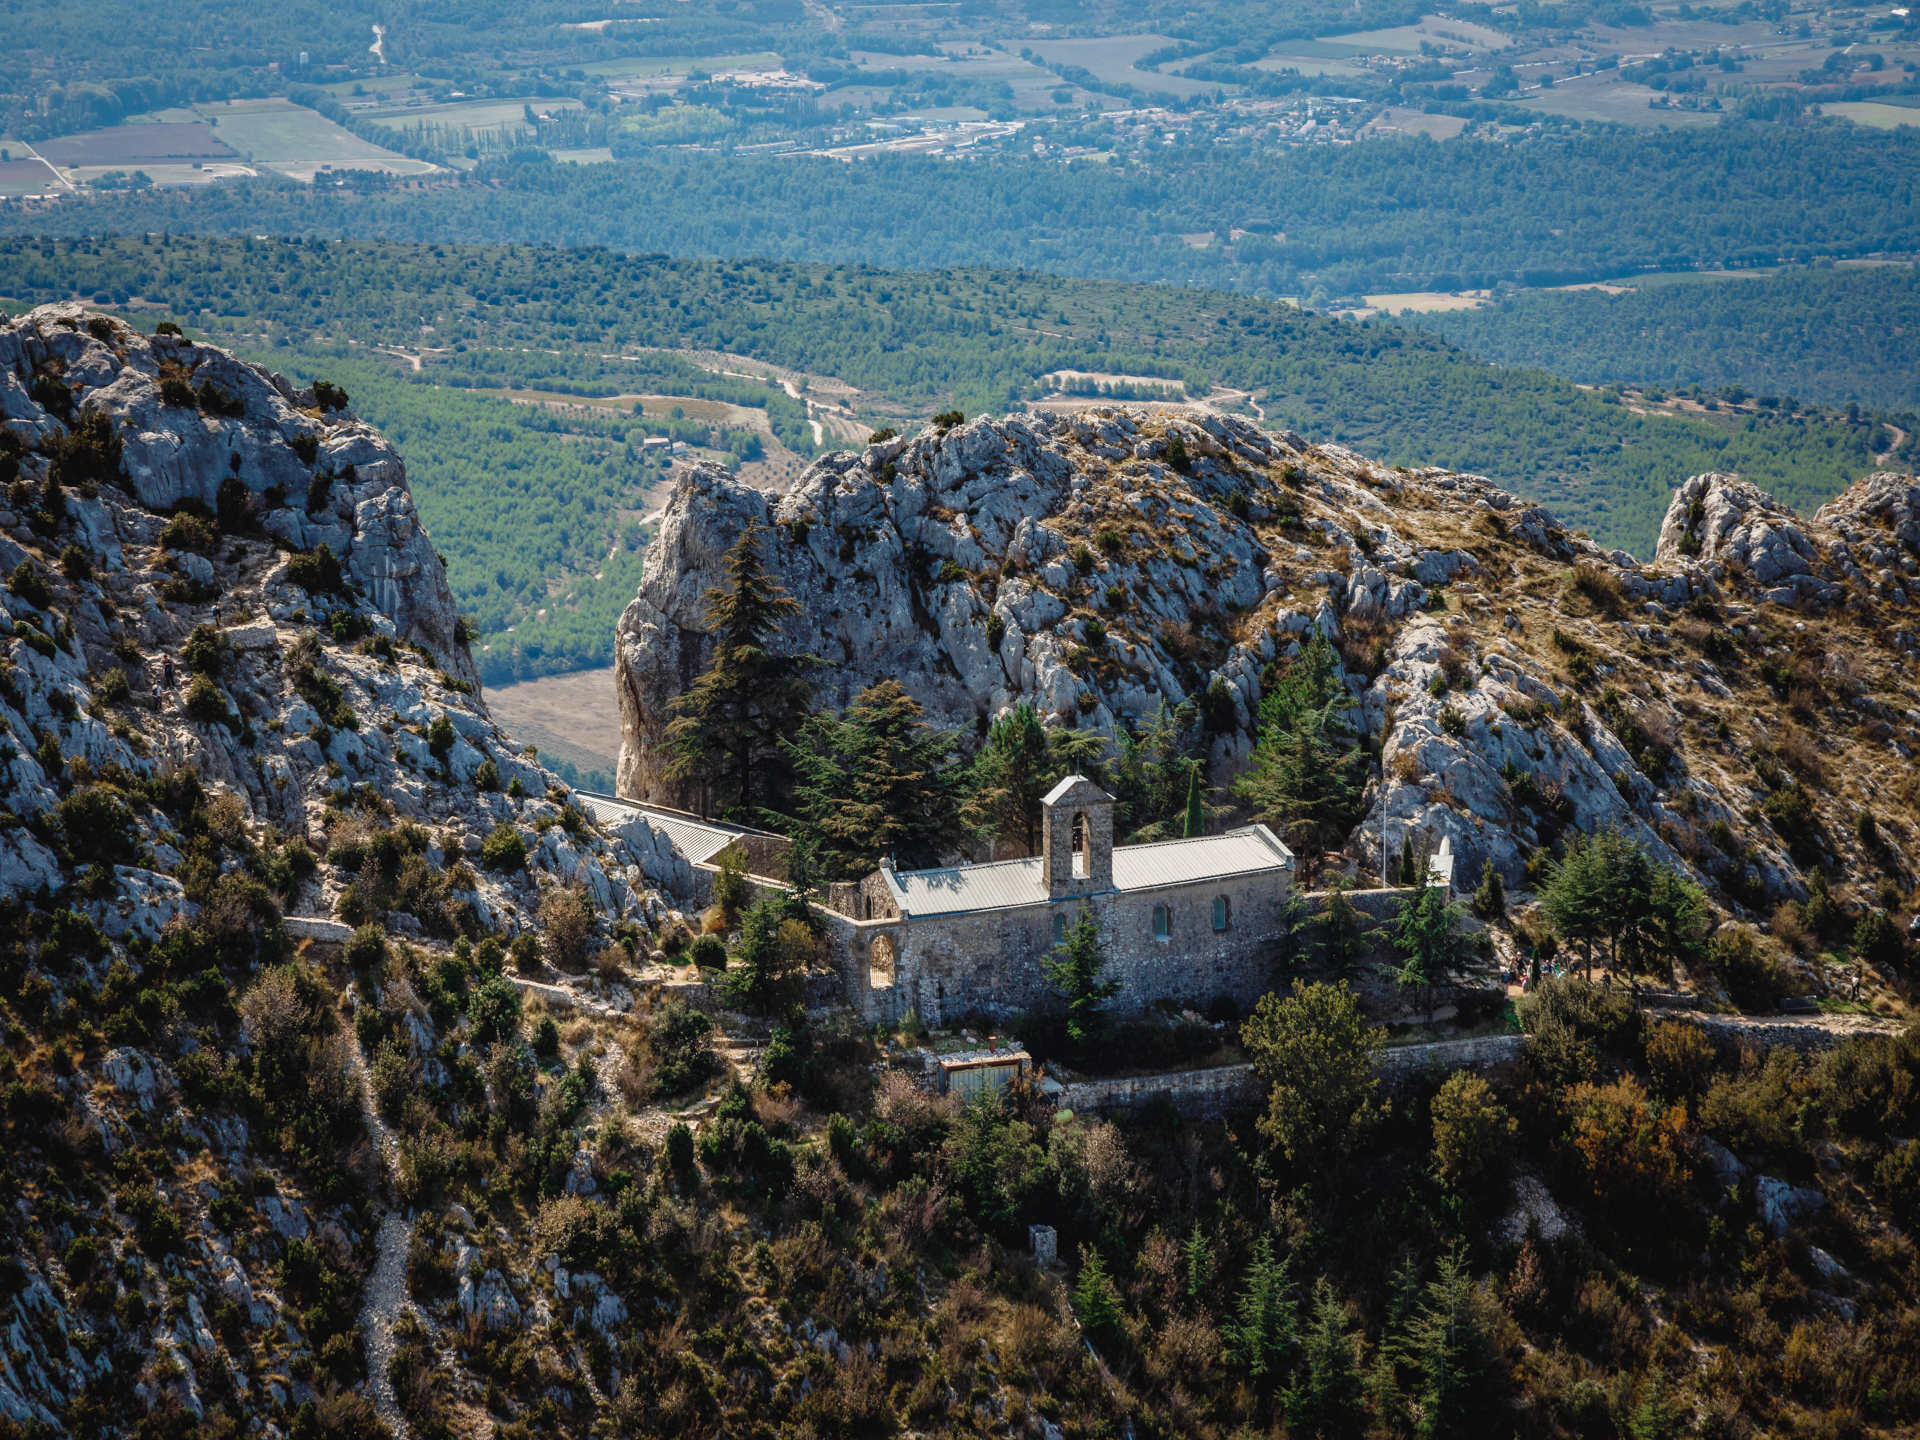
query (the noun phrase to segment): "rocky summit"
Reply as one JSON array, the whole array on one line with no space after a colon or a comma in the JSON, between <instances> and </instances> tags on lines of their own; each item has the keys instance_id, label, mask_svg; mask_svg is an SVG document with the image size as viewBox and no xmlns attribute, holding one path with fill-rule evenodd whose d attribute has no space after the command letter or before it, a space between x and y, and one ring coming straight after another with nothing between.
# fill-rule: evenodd
<instances>
[{"instance_id":1,"label":"rocky summit","mask_svg":"<svg viewBox=\"0 0 1920 1440\"><path fill-rule=\"evenodd\" d=\"M1920 846L1920 791L1911 757L1920 749L1920 487L1910 475L1873 474L1805 520L1732 475L1697 475L1676 492L1651 562L1600 548L1541 509L1471 474L1394 467L1225 416L1186 417L1121 408L988 419L823 457L783 496L764 495L707 466L682 475L618 633L618 683L625 733L619 781L623 794L673 802L689 798L656 761L667 717L706 656L705 598L743 527L766 526L769 567L800 605L786 642L823 658L821 704L837 705L877 679L898 678L937 722L973 733L1014 703L1031 701L1052 724L1113 733L1190 699L1206 715L1216 784L1244 766L1274 671L1315 631L1337 643L1352 719L1376 755L1363 812L1344 848L1366 875L1410 832L1432 847L1448 838L1463 878L1490 860L1512 885L1561 832L1619 828L1741 910L1804 894L1811 868L1834 863L1866 883Z\"/></svg>"}]
</instances>

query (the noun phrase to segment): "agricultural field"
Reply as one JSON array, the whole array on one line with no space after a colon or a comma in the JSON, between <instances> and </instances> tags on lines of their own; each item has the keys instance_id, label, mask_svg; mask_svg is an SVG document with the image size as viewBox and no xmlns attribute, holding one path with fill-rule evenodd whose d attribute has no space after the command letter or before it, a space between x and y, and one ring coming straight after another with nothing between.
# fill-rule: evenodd
<instances>
[{"instance_id":1,"label":"agricultural field","mask_svg":"<svg viewBox=\"0 0 1920 1440\"><path fill-rule=\"evenodd\" d=\"M1620 79L1616 71L1570 77L1553 86L1528 93L1518 102L1518 109L1560 116L1572 120L1624 125L1637 128L1672 128L1713 126L1723 119L1720 111L1695 110L1653 103L1667 98L1660 91Z\"/></svg>"},{"instance_id":2,"label":"agricultural field","mask_svg":"<svg viewBox=\"0 0 1920 1440\"><path fill-rule=\"evenodd\" d=\"M229 144L202 120L189 123L135 123L43 141L37 148L43 159L64 170L91 167L116 167L145 166L157 163L205 161L235 161L241 158Z\"/></svg>"},{"instance_id":3,"label":"agricultural field","mask_svg":"<svg viewBox=\"0 0 1920 1440\"><path fill-rule=\"evenodd\" d=\"M398 105L378 105L361 112L369 119L396 130L437 129L488 134L514 131L528 127L525 117L528 107L538 114L582 109L581 102L571 97L517 97L503 100L479 100L438 103L410 102Z\"/></svg>"},{"instance_id":4,"label":"agricultural field","mask_svg":"<svg viewBox=\"0 0 1920 1440\"><path fill-rule=\"evenodd\" d=\"M564 760L583 771L613 774L622 738L613 667L605 666L487 688L484 696L491 714L521 740L535 745L543 757Z\"/></svg>"},{"instance_id":5,"label":"agricultural field","mask_svg":"<svg viewBox=\"0 0 1920 1440\"><path fill-rule=\"evenodd\" d=\"M308 184L323 170L372 170L401 176L433 173L438 167L402 156L357 137L320 114L281 98L205 103L196 108L225 144L254 164Z\"/></svg>"},{"instance_id":6,"label":"agricultural field","mask_svg":"<svg viewBox=\"0 0 1920 1440\"><path fill-rule=\"evenodd\" d=\"M0 198L32 197L64 189L59 178L46 164L28 155L19 142L0 142L0 151L5 151L8 157L0 160Z\"/></svg>"},{"instance_id":7,"label":"agricultural field","mask_svg":"<svg viewBox=\"0 0 1920 1440\"><path fill-rule=\"evenodd\" d=\"M1137 60L1172 43L1166 37L1149 34L1077 39L1032 41L1030 50L1052 64L1085 70L1103 82L1179 97L1235 89L1169 72L1136 69Z\"/></svg>"},{"instance_id":8,"label":"agricultural field","mask_svg":"<svg viewBox=\"0 0 1920 1440\"><path fill-rule=\"evenodd\" d=\"M1906 126L1920 126L1920 108L1892 103L1868 102L1837 102L1820 106L1822 114L1845 119L1856 124L1879 129L1890 129Z\"/></svg>"},{"instance_id":9,"label":"agricultural field","mask_svg":"<svg viewBox=\"0 0 1920 1440\"><path fill-rule=\"evenodd\" d=\"M1373 118L1361 131L1363 136L1402 135L1424 135L1436 140L1454 139L1465 129L1467 122L1459 116L1431 114L1404 106L1389 106Z\"/></svg>"}]
</instances>

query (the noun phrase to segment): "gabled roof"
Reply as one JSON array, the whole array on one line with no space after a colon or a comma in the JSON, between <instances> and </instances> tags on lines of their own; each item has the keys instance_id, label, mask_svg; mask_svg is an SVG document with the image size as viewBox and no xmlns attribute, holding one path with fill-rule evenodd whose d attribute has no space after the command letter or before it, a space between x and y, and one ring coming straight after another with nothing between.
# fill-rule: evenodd
<instances>
[{"instance_id":1,"label":"gabled roof","mask_svg":"<svg viewBox=\"0 0 1920 1440\"><path fill-rule=\"evenodd\" d=\"M1215 879L1289 870L1293 864L1292 854L1264 825L1254 825L1212 836L1116 847L1113 852L1115 892L1155 890ZM904 872L881 871L904 918L917 918L1038 906L1050 903L1042 859L1032 858Z\"/></svg>"},{"instance_id":2,"label":"gabled roof","mask_svg":"<svg viewBox=\"0 0 1920 1440\"><path fill-rule=\"evenodd\" d=\"M1110 802L1113 798L1087 777L1076 774L1070 774L1059 781L1042 800L1043 806L1052 806L1063 802L1078 789L1085 788L1093 793L1088 797Z\"/></svg>"}]
</instances>

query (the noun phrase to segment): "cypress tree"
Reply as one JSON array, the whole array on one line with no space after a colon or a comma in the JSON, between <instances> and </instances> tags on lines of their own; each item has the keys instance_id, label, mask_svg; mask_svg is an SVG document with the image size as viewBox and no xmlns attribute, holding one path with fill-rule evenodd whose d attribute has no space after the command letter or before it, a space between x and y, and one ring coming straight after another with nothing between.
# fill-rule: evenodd
<instances>
[{"instance_id":1,"label":"cypress tree","mask_svg":"<svg viewBox=\"0 0 1920 1440\"><path fill-rule=\"evenodd\" d=\"M1194 838L1203 834L1205 822L1200 779L1200 767L1197 762L1191 765L1183 831L1183 838Z\"/></svg>"}]
</instances>

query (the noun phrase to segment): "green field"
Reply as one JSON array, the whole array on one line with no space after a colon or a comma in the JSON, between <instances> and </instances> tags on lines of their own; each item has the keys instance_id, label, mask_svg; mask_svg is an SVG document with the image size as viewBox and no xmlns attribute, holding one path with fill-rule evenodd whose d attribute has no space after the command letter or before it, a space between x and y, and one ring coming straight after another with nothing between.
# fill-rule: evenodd
<instances>
[{"instance_id":1,"label":"green field","mask_svg":"<svg viewBox=\"0 0 1920 1440\"><path fill-rule=\"evenodd\" d=\"M475 100L426 105L379 106L359 113L384 126L403 131L417 127L444 127L450 130L471 130L477 134L507 131L525 127L525 109L530 106L536 113L582 109L580 101L569 97L528 97L503 100Z\"/></svg>"},{"instance_id":2,"label":"green field","mask_svg":"<svg viewBox=\"0 0 1920 1440\"><path fill-rule=\"evenodd\" d=\"M1029 48L1052 64L1085 70L1104 82L1180 97L1236 88L1192 79L1176 74L1135 69L1135 63L1143 56L1166 47L1171 42L1164 36L1150 34L1079 39L1034 41Z\"/></svg>"},{"instance_id":3,"label":"green field","mask_svg":"<svg viewBox=\"0 0 1920 1440\"><path fill-rule=\"evenodd\" d=\"M215 126L216 136L253 163L309 182L320 169L373 170L402 175L426 173L436 168L424 162L413 160L361 139L316 112L282 99L202 103L196 112Z\"/></svg>"},{"instance_id":4,"label":"green field","mask_svg":"<svg viewBox=\"0 0 1920 1440\"><path fill-rule=\"evenodd\" d=\"M1892 103L1866 102L1840 102L1826 104L1820 107L1822 114L1838 117L1869 128L1884 129L1920 126L1920 109Z\"/></svg>"}]
</instances>

